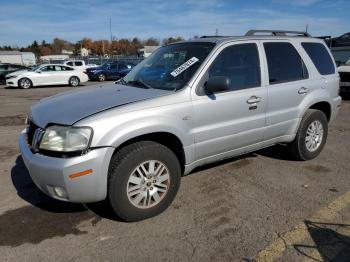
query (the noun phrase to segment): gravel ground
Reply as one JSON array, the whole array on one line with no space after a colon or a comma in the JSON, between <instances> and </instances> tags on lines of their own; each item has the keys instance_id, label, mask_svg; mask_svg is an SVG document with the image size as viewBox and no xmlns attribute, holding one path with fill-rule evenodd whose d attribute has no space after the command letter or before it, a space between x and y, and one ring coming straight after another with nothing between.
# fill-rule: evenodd
<instances>
[{"instance_id":1,"label":"gravel ground","mask_svg":"<svg viewBox=\"0 0 350 262\"><path fill-rule=\"evenodd\" d=\"M322 154L314 160L306 162L291 161L281 145L200 168L183 178L180 190L172 206L159 216L136 223L125 223L117 220L105 204L95 204L86 206L55 201L44 196L33 184L19 154L16 137L24 127L24 118L31 105L40 99L72 88L69 87L45 87L25 90L0 87L0 261L208 261L350 261L350 100L343 101L337 120L330 127L328 141Z\"/></svg>"}]
</instances>

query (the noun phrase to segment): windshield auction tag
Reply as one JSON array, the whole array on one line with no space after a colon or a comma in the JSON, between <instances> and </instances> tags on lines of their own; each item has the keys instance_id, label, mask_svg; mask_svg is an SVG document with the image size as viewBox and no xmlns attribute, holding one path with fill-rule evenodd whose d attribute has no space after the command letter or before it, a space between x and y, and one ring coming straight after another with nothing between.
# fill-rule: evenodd
<instances>
[{"instance_id":1,"label":"windshield auction tag","mask_svg":"<svg viewBox=\"0 0 350 262\"><path fill-rule=\"evenodd\" d=\"M183 64L174 70L170 73L173 77L176 77L177 76L190 67L194 64L199 61L199 59L195 57L193 57L191 58Z\"/></svg>"}]
</instances>

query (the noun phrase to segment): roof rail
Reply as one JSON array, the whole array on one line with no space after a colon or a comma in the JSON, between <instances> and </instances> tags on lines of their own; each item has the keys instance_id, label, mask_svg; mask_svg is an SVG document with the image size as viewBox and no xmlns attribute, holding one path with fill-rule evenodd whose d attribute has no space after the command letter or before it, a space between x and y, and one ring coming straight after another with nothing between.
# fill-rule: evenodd
<instances>
[{"instance_id":1,"label":"roof rail","mask_svg":"<svg viewBox=\"0 0 350 262\"><path fill-rule=\"evenodd\" d=\"M265 35L280 36L285 36L289 35L300 36L311 37L311 36L308 32L296 31L277 30L249 30L245 35L245 36L249 36L264 35L265 32Z\"/></svg>"},{"instance_id":2,"label":"roof rail","mask_svg":"<svg viewBox=\"0 0 350 262\"><path fill-rule=\"evenodd\" d=\"M228 37L230 36L225 36L211 35L204 35L199 38L217 38Z\"/></svg>"}]
</instances>

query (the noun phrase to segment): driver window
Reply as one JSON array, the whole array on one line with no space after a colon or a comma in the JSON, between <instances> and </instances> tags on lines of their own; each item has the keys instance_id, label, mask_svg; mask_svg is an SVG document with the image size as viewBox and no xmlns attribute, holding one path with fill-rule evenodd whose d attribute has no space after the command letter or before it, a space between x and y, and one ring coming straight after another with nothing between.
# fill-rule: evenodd
<instances>
[{"instance_id":1,"label":"driver window","mask_svg":"<svg viewBox=\"0 0 350 262\"><path fill-rule=\"evenodd\" d=\"M249 43L247 44L243 44L233 45L226 48L218 55L206 74L208 79L212 77L219 76L224 76L230 78L230 90L233 91L256 87L261 86L260 74L260 70L259 55L256 43Z\"/></svg>"}]
</instances>

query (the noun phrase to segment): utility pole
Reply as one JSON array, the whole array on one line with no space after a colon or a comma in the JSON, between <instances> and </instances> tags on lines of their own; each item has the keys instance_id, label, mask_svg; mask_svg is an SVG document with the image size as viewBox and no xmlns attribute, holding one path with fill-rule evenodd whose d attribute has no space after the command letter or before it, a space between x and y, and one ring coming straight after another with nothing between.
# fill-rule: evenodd
<instances>
[{"instance_id":1,"label":"utility pole","mask_svg":"<svg viewBox=\"0 0 350 262\"><path fill-rule=\"evenodd\" d=\"M110 32L110 40L112 44L112 39L113 41L112 36L112 20L110 16L109 26Z\"/></svg>"}]
</instances>

